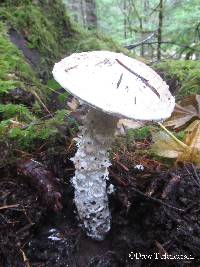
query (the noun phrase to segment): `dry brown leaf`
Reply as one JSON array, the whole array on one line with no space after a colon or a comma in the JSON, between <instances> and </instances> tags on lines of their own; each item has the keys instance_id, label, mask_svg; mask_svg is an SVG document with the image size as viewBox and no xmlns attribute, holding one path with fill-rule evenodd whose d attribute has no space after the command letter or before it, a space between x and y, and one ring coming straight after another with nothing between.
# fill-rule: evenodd
<instances>
[{"instance_id":1,"label":"dry brown leaf","mask_svg":"<svg viewBox=\"0 0 200 267\"><path fill-rule=\"evenodd\" d=\"M185 130L186 136L184 141L186 145L190 146L194 146L198 148L199 150L200 148L200 120L196 120L190 124Z\"/></svg>"},{"instance_id":2,"label":"dry brown leaf","mask_svg":"<svg viewBox=\"0 0 200 267\"><path fill-rule=\"evenodd\" d=\"M200 165L200 120L195 120L186 130L186 136L184 142L188 147L185 152L186 153L182 154L179 160L185 162L194 162Z\"/></svg>"},{"instance_id":3,"label":"dry brown leaf","mask_svg":"<svg viewBox=\"0 0 200 267\"><path fill-rule=\"evenodd\" d=\"M126 119L120 119L117 124L117 128L116 133L118 135L122 135L126 133L128 131L126 130L133 129L137 129L143 127L145 124L146 123L141 121L137 121Z\"/></svg>"},{"instance_id":4,"label":"dry brown leaf","mask_svg":"<svg viewBox=\"0 0 200 267\"><path fill-rule=\"evenodd\" d=\"M78 108L80 104L78 100L78 98L77 100L74 96L71 100L72 101L68 101L67 104L69 108L73 111L74 111Z\"/></svg>"},{"instance_id":5,"label":"dry brown leaf","mask_svg":"<svg viewBox=\"0 0 200 267\"><path fill-rule=\"evenodd\" d=\"M181 154L184 153L186 145L183 142L182 146L181 144L177 142L165 132L164 131L160 131L160 132L153 134L152 137L154 143L152 147L153 152L157 154L159 156L170 158L176 158L180 157Z\"/></svg>"},{"instance_id":6,"label":"dry brown leaf","mask_svg":"<svg viewBox=\"0 0 200 267\"><path fill-rule=\"evenodd\" d=\"M152 147L152 149L157 155L169 158L176 158L178 162L179 161L184 162L191 162L196 163L199 167L200 165L200 120L196 121L194 121L186 130L186 136L184 142L182 142L179 140L174 136L168 130L159 132L153 135L153 139L154 143Z\"/></svg>"},{"instance_id":7,"label":"dry brown leaf","mask_svg":"<svg viewBox=\"0 0 200 267\"><path fill-rule=\"evenodd\" d=\"M166 127L170 127L174 129L179 129L183 127L187 124L193 119L200 119L200 95L192 95L187 97L186 97L177 103L175 107L174 111L169 119L166 120L164 124Z\"/></svg>"}]
</instances>

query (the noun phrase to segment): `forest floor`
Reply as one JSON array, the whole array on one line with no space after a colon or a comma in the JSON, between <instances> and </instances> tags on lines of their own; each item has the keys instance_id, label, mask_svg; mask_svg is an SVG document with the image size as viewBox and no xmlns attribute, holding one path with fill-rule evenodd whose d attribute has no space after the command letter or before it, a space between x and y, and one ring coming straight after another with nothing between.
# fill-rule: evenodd
<instances>
[{"instance_id":1,"label":"forest floor","mask_svg":"<svg viewBox=\"0 0 200 267\"><path fill-rule=\"evenodd\" d=\"M66 96L63 91L51 90L45 83L49 81L53 64L64 55L82 51L95 50L109 50L127 53L128 52L100 33L86 31L72 24L60 0L54 0L50 6L47 1L2 1L0 16L6 21L0 23L0 90L0 121L1 125L0 158L0 267L130 267L165 266L192 267L200 266L200 175L193 165L175 165L162 162L151 157L147 152L151 144L150 138L135 138L127 141L126 137L118 137L113 145L111 156L112 165L109 170L110 175L108 185L113 184L115 189L109 196L109 203L112 216L111 230L104 241L96 242L87 237L79 224L73 200L73 190L70 180L74 174L74 168L70 158L74 155L76 148L72 140L77 129L73 119L71 127L68 113ZM176 93L179 89L180 96L199 92L200 62L190 60L177 60L170 62L163 62L156 68L169 84L171 92ZM21 50L29 65L25 61L20 52ZM144 169L138 169L137 166L143 165ZM31 70L30 66L34 69L37 75ZM60 101L56 101L59 95Z\"/></svg>"},{"instance_id":2,"label":"forest floor","mask_svg":"<svg viewBox=\"0 0 200 267\"><path fill-rule=\"evenodd\" d=\"M115 187L115 192L109 195L110 207L112 215L112 228L105 241L99 242L94 241L87 237L78 225L73 200L73 189L70 183L70 179L74 173L73 165L68 159L74 152L76 148L68 144L64 154L58 149L65 146L60 143L57 148L58 153L55 155L46 150L41 150L35 159L44 164L39 166L35 160L31 162L30 157L25 159L14 169L2 169L0 173L0 221L1 225L0 232L0 266L5 267L81 267L154 266L200 266L200 200L199 196L200 186L200 177L193 165L177 166L170 169L160 162L143 155L135 154L134 150L147 149L151 141L146 140L133 140L128 149L122 140L113 148L112 161L113 165L110 169L110 181ZM50 202L54 190L62 194L62 201L63 208L56 213ZM56 190L52 189L49 196L47 191L48 183L56 187ZM143 165L145 170L139 170L135 166L139 164ZM49 176L54 174L48 182L44 175ZM53 176L57 176L57 182L52 182Z\"/></svg>"}]
</instances>

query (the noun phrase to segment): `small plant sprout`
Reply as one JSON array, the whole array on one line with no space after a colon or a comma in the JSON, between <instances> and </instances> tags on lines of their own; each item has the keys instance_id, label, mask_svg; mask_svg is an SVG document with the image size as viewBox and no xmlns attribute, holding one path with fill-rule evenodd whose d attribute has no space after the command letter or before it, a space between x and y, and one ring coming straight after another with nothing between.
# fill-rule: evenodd
<instances>
[{"instance_id":1,"label":"small plant sprout","mask_svg":"<svg viewBox=\"0 0 200 267\"><path fill-rule=\"evenodd\" d=\"M108 205L108 200L106 188L106 181L108 178L108 168L111 164L108 155L108 151L114 139L114 136L118 121L120 118L136 120L152 121L153 120L158 121L168 118L171 114L174 108L175 102L174 98L170 93L166 84L152 69L143 63L122 54L106 51L93 51L91 52L75 53L55 64L53 71L54 78L59 84L73 95L88 105L89 110L83 121L83 125L80 129L80 133L76 139L78 148L76 154L72 159L75 166L75 175L72 179L72 183L75 189L75 202L79 217L87 233L87 235L97 240L103 240L110 229L110 225L111 217Z\"/></svg>"}]
</instances>

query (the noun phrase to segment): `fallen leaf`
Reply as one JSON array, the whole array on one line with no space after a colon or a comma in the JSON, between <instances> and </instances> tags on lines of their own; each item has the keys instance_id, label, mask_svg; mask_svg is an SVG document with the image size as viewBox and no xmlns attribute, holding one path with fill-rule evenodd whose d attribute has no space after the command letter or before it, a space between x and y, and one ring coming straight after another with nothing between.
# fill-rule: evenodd
<instances>
[{"instance_id":1,"label":"fallen leaf","mask_svg":"<svg viewBox=\"0 0 200 267\"><path fill-rule=\"evenodd\" d=\"M73 111L74 111L79 107L80 103L74 96L71 100L72 101L68 101L67 104L69 108Z\"/></svg>"},{"instance_id":2,"label":"fallen leaf","mask_svg":"<svg viewBox=\"0 0 200 267\"><path fill-rule=\"evenodd\" d=\"M152 146L152 151L158 155L158 156L170 158L176 158L180 157L181 154L184 153L186 146L183 142L182 145L174 140L174 139L165 132L164 131L160 131L156 133L155 132L152 136L152 139L154 143Z\"/></svg>"},{"instance_id":3,"label":"fallen leaf","mask_svg":"<svg viewBox=\"0 0 200 267\"><path fill-rule=\"evenodd\" d=\"M176 158L178 162L179 161L184 162L191 162L196 163L199 167L200 165L200 120L196 121L194 121L186 130L186 134L185 138L183 142L179 140L162 125L160 124L164 131L161 131L152 135L154 143L152 147L153 152L160 156L170 158Z\"/></svg>"},{"instance_id":4,"label":"fallen leaf","mask_svg":"<svg viewBox=\"0 0 200 267\"><path fill-rule=\"evenodd\" d=\"M200 95L192 95L184 98L176 104L175 108L170 118L165 121L164 124L167 128L168 127L175 129L179 129L187 125L191 120L196 119L200 119Z\"/></svg>"},{"instance_id":5,"label":"fallen leaf","mask_svg":"<svg viewBox=\"0 0 200 267\"><path fill-rule=\"evenodd\" d=\"M133 120L125 119L120 119L117 124L117 128L116 133L117 135L121 135L126 134L129 129L137 129L143 127L146 123L147 122Z\"/></svg>"}]
</instances>

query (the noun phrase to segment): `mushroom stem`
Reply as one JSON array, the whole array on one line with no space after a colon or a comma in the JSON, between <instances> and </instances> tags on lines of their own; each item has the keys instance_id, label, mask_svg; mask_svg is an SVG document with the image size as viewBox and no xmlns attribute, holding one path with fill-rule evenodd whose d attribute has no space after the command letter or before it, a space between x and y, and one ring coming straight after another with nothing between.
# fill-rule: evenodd
<instances>
[{"instance_id":1,"label":"mushroom stem","mask_svg":"<svg viewBox=\"0 0 200 267\"><path fill-rule=\"evenodd\" d=\"M87 235L97 240L103 240L106 234L110 229L110 220L111 218L108 205L108 199L106 189L106 181L108 178L108 168L111 164L108 157L108 149L110 148L116 128L118 120L117 118L95 109L91 108L85 117L84 122L79 135L76 139L78 148L76 155L72 159L75 166L75 176L71 179L75 189L75 202L80 220L87 232Z\"/></svg>"}]
</instances>

